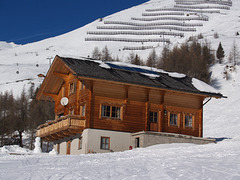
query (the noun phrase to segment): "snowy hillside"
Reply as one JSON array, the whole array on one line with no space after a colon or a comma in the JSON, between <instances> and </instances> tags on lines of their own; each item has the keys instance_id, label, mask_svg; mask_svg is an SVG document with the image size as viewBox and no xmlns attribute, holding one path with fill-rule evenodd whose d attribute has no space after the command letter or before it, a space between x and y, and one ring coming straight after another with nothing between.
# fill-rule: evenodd
<instances>
[{"instance_id":1,"label":"snowy hillside","mask_svg":"<svg viewBox=\"0 0 240 180\"><path fill-rule=\"evenodd\" d=\"M61 156L45 154L38 154L16 147L6 147L0 148L0 175L1 179L79 179L161 179L165 180L172 179L188 180L197 179L216 179L220 180L231 179L240 179L240 117L239 113L240 101L240 68L239 64L234 72L229 72L229 81L224 78L228 56L234 40L240 49L240 36L236 36L236 32L240 32L240 15L239 10L240 0L232 0L232 6L227 0L209 3L200 3L203 1L190 1L183 3L178 0L151 0L151 1L97 20L81 28L63 35L38 42L20 46L0 42L0 91L12 90L15 95L20 94L23 86L29 87L32 82L38 85L42 82L42 78L36 76L41 73L46 74L50 63L55 55L77 57L90 55L96 44L101 50L106 44L113 56L125 60L132 50L126 50L142 47L146 50L133 50L145 59L154 46L159 55L164 44L170 43L170 47L185 41L191 36L196 36L201 33L210 42L213 49L217 49L219 42L222 43L226 55L224 64L217 64L212 67L212 79L217 90L227 97L223 99L211 99L204 107L204 129L203 127L204 137L212 137L219 141L215 144L202 145L186 144L169 144L159 145L122 152L101 154L93 154L74 156ZM183 28L196 28L196 31L183 31L171 29L160 29L164 26ZM156 27L151 29L136 30L145 26L142 24L148 24L147 27ZM171 23L176 25L159 25L163 23ZM9 155L12 153L27 154L25 155ZM216 4L220 2L227 2L227 4ZM214 38L214 34L218 34L219 38ZM173 33L184 33L179 35ZM151 38L151 42L146 40Z\"/></svg>"},{"instance_id":2,"label":"snowy hillside","mask_svg":"<svg viewBox=\"0 0 240 180\"><path fill-rule=\"evenodd\" d=\"M153 47L159 55L162 47L167 44L172 47L185 41L191 36L196 36L201 33L211 44L213 49L217 49L219 41L222 43L227 58L234 39L239 45L240 41L240 36L236 36L236 32L240 32L240 21L239 12L240 2L237 0L233 0L232 3L223 4L218 1L218 3L182 3L178 1L170 0L152 0L145 3L97 20L83 27L62 35L37 42L19 46L13 46L12 44L0 43L0 73L4 75L0 80L0 91L11 90L18 96L20 88L15 89L16 80L21 85L26 84L27 88L29 83L33 82L38 85L39 80L36 75L41 72L46 75L50 62L56 55L65 56L91 56L93 49L97 46L101 49L107 45L112 57L118 58L125 61L129 54L133 51L145 59ZM25 66L29 66L27 78L25 72ZM6 71L6 65L11 67L11 71ZM216 32L220 38L213 38ZM22 79L31 79L22 83ZM35 67L37 63L40 67ZM19 74L16 73L18 70Z\"/></svg>"}]
</instances>

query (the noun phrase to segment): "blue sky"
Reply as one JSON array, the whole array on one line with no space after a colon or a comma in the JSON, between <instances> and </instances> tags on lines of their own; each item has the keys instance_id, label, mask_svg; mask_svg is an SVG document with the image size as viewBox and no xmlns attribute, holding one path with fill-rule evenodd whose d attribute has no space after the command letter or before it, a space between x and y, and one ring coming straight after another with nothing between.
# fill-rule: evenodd
<instances>
[{"instance_id":1,"label":"blue sky","mask_svg":"<svg viewBox=\"0 0 240 180\"><path fill-rule=\"evenodd\" d=\"M62 34L78 28L83 26L97 19L131 7L149 1L147 0L101 0L55 0L0 0L0 41L14 42L18 44L24 44L37 41Z\"/></svg>"}]
</instances>

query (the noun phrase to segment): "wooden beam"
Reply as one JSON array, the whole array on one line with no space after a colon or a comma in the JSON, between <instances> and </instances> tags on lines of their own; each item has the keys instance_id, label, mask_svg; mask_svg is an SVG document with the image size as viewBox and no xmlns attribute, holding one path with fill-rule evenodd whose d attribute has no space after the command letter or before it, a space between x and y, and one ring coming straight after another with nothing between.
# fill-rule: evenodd
<instances>
[{"instance_id":1,"label":"wooden beam","mask_svg":"<svg viewBox=\"0 0 240 180\"><path fill-rule=\"evenodd\" d=\"M146 89L145 91L146 95L145 110L145 127L144 131L149 131L150 127L149 116L149 89Z\"/></svg>"},{"instance_id":2,"label":"wooden beam","mask_svg":"<svg viewBox=\"0 0 240 180\"><path fill-rule=\"evenodd\" d=\"M67 137L70 136L75 136L76 134L77 133L73 133L69 131L69 129L68 129L64 131L61 131L61 133Z\"/></svg>"},{"instance_id":3,"label":"wooden beam","mask_svg":"<svg viewBox=\"0 0 240 180\"><path fill-rule=\"evenodd\" d=\"M43 92L43 95L52 97L54 100L57 98L57 94L49 93L47 93Z\"/></svg>"},{"instance_id":4,"label":"wooden beam","mask_svg":"<svg viewBox=\"0 0 240 180\"><path fill-rule=\"evenodd\" d=\"M61 73L57 72L53 72L53 75L61 78L66 82L69 78L69 74Z\"/></svg>"},{"instance_id":5,"label":"wooden beam","mask_svg":"<svg viewBox=\"0 0 240 180\"><path fill-rule=\"evenodd\" d=\"M84 131L81 129L77 130L77 129L72 130L74 129L69 129L69 132L77 134L78 133L82 133Z\"/></svg>"}]
</instances>

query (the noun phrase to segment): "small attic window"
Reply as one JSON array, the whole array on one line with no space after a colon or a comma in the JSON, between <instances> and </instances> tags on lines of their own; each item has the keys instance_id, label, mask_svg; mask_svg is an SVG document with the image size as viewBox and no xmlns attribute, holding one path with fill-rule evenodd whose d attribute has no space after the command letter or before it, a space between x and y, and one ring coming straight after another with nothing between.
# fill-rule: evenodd
<instances>
[{"instance_id":1,"label":"small attic window","mask_svg":"<svg viewBox=\"0 0 240 180\"><path fill-rule=\"evenodd\" d=\"M71 84L70 82L69 91L69 95L75 93L76 91L76 82L72 82Z\"/></svg>"}]
</instances>

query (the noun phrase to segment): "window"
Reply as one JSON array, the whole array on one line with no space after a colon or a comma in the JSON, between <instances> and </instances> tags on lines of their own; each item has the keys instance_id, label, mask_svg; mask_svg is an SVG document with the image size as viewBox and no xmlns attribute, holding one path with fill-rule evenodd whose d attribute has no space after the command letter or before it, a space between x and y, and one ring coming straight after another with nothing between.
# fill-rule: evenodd
<instances>
[{"instance_id":1,"label":"window","mask_svg":"<svg viewBox=\"0 0 240 180\"><path fill-rule=\"evenodd\" d=\"M155 123L159 122L158 121L158 112L150 112L150 122Z\"/></svg>"},{"instance_id":2,"label":"window","mask_svg":"<svg viewBox=\"0 0 240 180\"><path fill-rule=\"evenodd\" d=\"M80 116L85 117L86 105L84 104L85 105L81 105L80 108Z\"/></svg>"},{"instance_id":3,"label":"window","mask_svg":"<svg viewBox=\"0 0 240 180\"><path fill-rule=\"evenodd\" d=\"M62 90L62 97L65 97L65 87L63 85Z\"/></svg>"},{"instance_id":4,"label":"window","mask_svg":"<svg viewBox=\"0 0 240 180\"><path fill-rule=\"evenodd\" d=\"M69 114L72 115L74 115L74 107L71 107L69 110Z\"/></svg>"},{"instance_id":5,"label":"window","mask_svg":"<svg viewBox=\"0 0 240 180\"><path fill-rule=\"evenodd\" d=\"M117 106L103 105L101 107L101 117L105 117L117 119L121 119L121 107Z\"/></svg>"},{"instance_id":6,"label":"window","mask_svg":"<svg viewBox=\"0 0 240 180\"><path fill-rule=\"evenodd\" d=\"M69 94L72 94L76 92L76 82L72 82L74 83L70 83Z\"/></svg>"},{"instance_id":7,"label":"window","mask_svg":"<svg viewBox=\"0 0 240 180\"><path fill-rule=\"evenodd\" d=\"M78 148L78 149L82 149L82 137L79 137Z\"/></svg>"},{"instance_id":8,"label":"window","mask_svg":"<svg viewBox=\"0 0 240 180\"><path fill-rule=\"evenodd\" d=\"M80 90L84 90L85 88L85 83L83 79L81 82L81 86Z\"/></svg>"},{"instance_id":9,"label":"window","mask_svg":"<svg viewBox=\"0 0 240 180\"><path fill-rule=\"evenodd\" d=\"M193 120L193 116L191 115L185 115L185 119L184 117L185 123L185 127L192 127Z\"/></svg>"},{"instance_id":10,"label":"window","mask_svg":"<svg viewBox=\"0 0 240 180\"><path fill-rule=\"evenodd\" d=\"M101 137L101 141L100 148L103 149L109 150L110 148L110 137Z\"/></svg>"},{"instance_id":11,"label":"window","mask_svg":"<svg viewBox=\"0 0 240 180\"><path fill-rule=\"evenodd\" d=\"M170 113L170 125L172 125L177 126L178 124L178 114L176 114Z\"/></svg>"}]
</instances>

